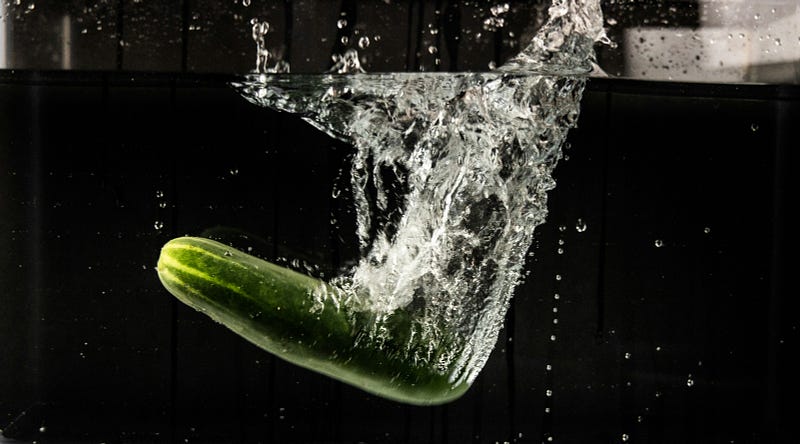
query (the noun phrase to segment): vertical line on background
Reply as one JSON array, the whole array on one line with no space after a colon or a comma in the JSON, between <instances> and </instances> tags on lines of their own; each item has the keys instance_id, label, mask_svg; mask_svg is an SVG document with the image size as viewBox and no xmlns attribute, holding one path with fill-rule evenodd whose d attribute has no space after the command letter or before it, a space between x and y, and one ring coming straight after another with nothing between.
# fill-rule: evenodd
<instances>
[{"instance_id":1,"label":"vertical line on background","mask_svg":"<svg viewBox=\"0 0 800 444\"><path fill-rule=\"evenodd\" d=\"M606 99L605 122L604 126L606 130L603 145L601 170L602 170L601 182L600 223L600 239L598 251L598 271L597 300L596 304L597 312L596 337L598 342L602 340L605 325L604 321L605 311L605 290L607 227L608 186L610 146L610 117L612 110L611 104L612 100L611 91L605 93Z\"/></svg>"},{"instance_id":2,"label":"vertical line on background","mask_svg":"<svg viewBox=\"0 0 800 444\"><path fill-rule=\"evenodd\" d=\"M283 60L291 65L293 61L291 57L292 53L293 22L294 18L293 9L293 0L284 0L284 19L285 23L284 34L284 49Z\"/></svg>"},{"instance_id":3,"label":"vertical line on background","mask_svg":"<svg viewBox=\"0 0 800 444\"><path fill-rule=\"evenodd\" d=\"M190 17L190 0L182 0L181 9L181 72L187 72L188 70L189 35Z\"/></svg>"},{"instance_id":4,"label":"vertical line on background","mask_svg":"<svg viewBox=\"0 0 800 444\"><path fill-rule=\"evenodd\" d=\"M116 30L117 43L116 48L116 70L122 70L124 65L124 0L118 0L117 3Z\"/></svg>"},{"instance_id":5,"label":"vertical line on background","mask_svg":"<svg viewBox=\"0 0 800 444\"><path fill-rule=\"evenodd\" d=\"M509 432L508 441L514 441L515 420L516 414L515 410L516 404L516 398L515 394L516 386L515 357L515 349L514 345L516 309L515 298L512 297L506 319L506 344L507 386L508 397L507 401L508 419Z\"/></svg>"},{"instance_id":6,"label":"vertical line on background","mask_svg":"<svg viewBox=\"0 0 800 444\"><path fill-rule=\"evenodd\" d=\"M780 336L782 302L784 275L783 275L785 231L784 194L786 179L786 154L783 149L790 144L784 141L785 133L784 121L788 121L787 103L780 99L776 104L775 135L774 147L772 197L773 220L771 246L770 281L770 296L768 309L767 358L765 407L763 408L765 429L777 434L781 424L779 408L780 388L778 367L780 350L779 346ZM774 440L780 437L767 435L766 440Z\"/></svg>"}]
</instances>

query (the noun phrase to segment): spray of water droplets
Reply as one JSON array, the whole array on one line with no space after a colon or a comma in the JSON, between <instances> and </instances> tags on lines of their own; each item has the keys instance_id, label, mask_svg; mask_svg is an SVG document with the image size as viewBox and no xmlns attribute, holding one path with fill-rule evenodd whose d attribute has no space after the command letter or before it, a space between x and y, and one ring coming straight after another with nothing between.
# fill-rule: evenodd
<instances>
[{"instance_id":1,"label":"spray of water droplets","mask_svg":"<svg viewBox=\"0 0 800 444\"><path fill-rule=\"evenodd\" d=\"M259 105L297 114L322 131L352 144L355 150L350 176L362 259L353 269L333 281L350 301L357 301L358 310L372 312L372 324L363 328L361 339L379 344L396 334L383 323L394 310L406 310L414 321L410 332L398 333L408 341L408 360L449 374L453 382L472 381L484 364L494 346L536 228L547 215L547 191L556 186L552 176L568 130L576 124L586 74L592 67L594 42L602 36L602 17L597 0L556 0L550 10L550 18L525 50L497 70L486 73L413 73L365 74L354 51L339 58L332 72L353 75L253 75L235 85L245 98Z\"/></svg>"}]
</instances>

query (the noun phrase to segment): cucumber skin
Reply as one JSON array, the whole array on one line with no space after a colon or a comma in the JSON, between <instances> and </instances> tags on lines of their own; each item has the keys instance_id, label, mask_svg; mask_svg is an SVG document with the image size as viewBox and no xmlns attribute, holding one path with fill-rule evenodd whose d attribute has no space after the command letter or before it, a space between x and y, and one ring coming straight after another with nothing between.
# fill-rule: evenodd
<instances>
[{"instance_id":1,"label":"cucumber skin","mask_svg":"<svg viewBox=\"0 0 800 444\"><path fill-rule=\"evenodd\" d=\"M321 281L265 261L212 240L194 237L181 237L168 242L162 249L157 268L160 280L170 293L186 304L206 314L257 346L291 363L316 371L384 398L416 405L435 405L452 401L464 394L469 387L469 382L451 383L449 375L438 372L429 365L416 365L407 359L409 345L406 340L412 327L410 317L401 309L390 315L385 324L393 332L392 339L375 346L361 335L373 318L369 313L356 311L343 302L339 308L328 299L321 307L315 304L312 293L322 291L337 293L337 289Z\"/></svg>"}]
</instances>

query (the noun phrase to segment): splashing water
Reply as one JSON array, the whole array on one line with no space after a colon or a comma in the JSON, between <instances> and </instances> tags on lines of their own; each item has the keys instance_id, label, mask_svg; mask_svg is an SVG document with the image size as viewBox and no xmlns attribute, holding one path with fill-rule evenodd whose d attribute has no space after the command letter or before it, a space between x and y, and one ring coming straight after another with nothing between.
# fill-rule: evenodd
<instances>
[{"instance_id":1,"label":"splashing water","mask_svg":"<svg viewBox=\"0 0 800 444\"><path fill-rule=\"evenodd\" d=\"M356 267L333 282L375 317L361 338L378 344L395 334L383 322L393 310L406 309L414 319L413 331L400 333L409 340L408 359L431 366L448 375L454 383L474 380L493 348L537 226L544 222L547 212L547 191L556 186L552 176L568 131L576 123L586 74L593 68L593 43L604 38L598 0L555 0L549 11L549 19L524 51L491 73L364 73L354 49L340 57L330 74L321 75L275 75L259 55L259 72L234 85L252 103L296 114L327 134L351 143L356 150L350 171L362 258ZM254 24L254 38L260 37L259 50L263 49L263 28Z\"/></svg>"}]
</instances>

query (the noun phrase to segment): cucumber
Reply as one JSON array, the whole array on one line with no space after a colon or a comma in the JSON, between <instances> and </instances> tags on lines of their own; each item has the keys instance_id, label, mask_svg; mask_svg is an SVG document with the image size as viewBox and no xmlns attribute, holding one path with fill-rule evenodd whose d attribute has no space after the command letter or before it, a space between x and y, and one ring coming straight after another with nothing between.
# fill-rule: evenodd
<instances>
[{"instance_id":1,"label":"cucumber","mask_svg":"<svg viewBox=\"0 0 800 444\"><path fill-rule=\"evenodd\" d=\"M209 239L194 237L180 237L169 242L162 248L157 268L159 278L166 289L181 301L207 315L257 346L289 362L326 375L384 398L416 405L434 405L451 401L461 396L469 387L469 383L453 376L451 372L409 359L409 350L427 345L414 343L413 317L403 310L380 316L360 308L356 300L344 291L322 281L268 262ZM377 321L381 329L391 332L378 342L366 333L375 330Z\"/></svg>"}]
</instances>

